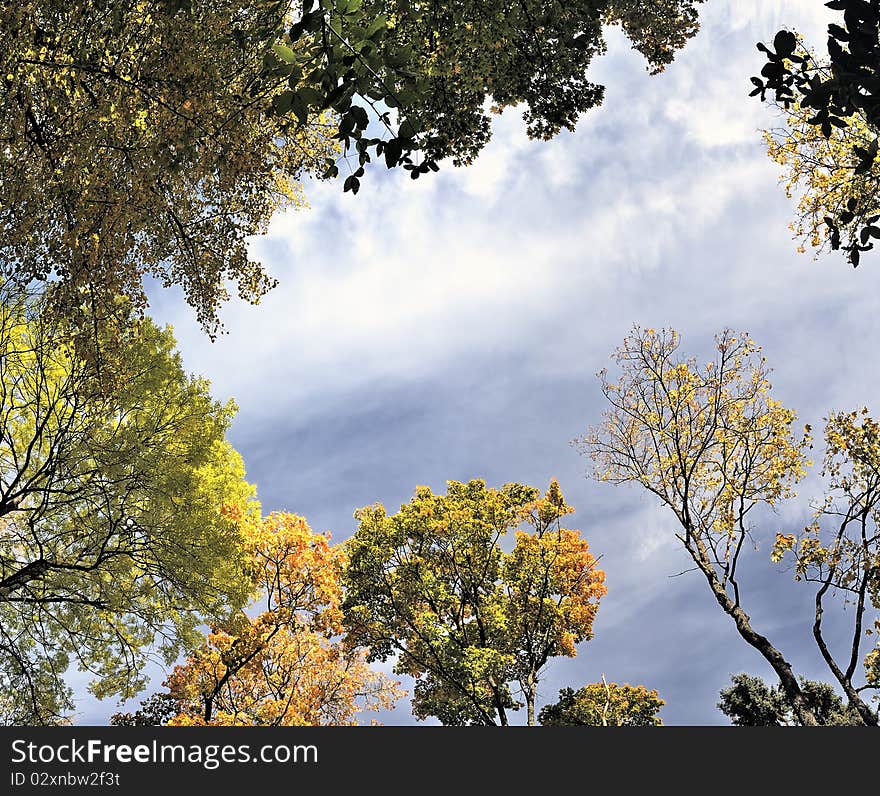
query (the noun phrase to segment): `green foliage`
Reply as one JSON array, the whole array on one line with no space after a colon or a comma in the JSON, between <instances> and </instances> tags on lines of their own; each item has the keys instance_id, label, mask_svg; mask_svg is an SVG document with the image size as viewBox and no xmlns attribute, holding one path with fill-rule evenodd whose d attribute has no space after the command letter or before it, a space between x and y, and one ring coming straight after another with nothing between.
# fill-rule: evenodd
<instances>
[{"instance_id":1,"label":"green foliage","mask_svg":"<svg viewBox=\"0 0 880 796\"><path fill-rule=\"evenodd\" d=\"M143 277L181 288L205 329L213 335L221 327L217 312L233 284L241 298L255 302L276 283L247 253L248 237L263 233L277 208L303 203L300 180L305 175L344 176L343 189L357 194L366 164L376 157L390 167L402 165L414 178L436 169L441 158L469 164L489 139L491 114L521 103L530 135L545 139L574 126L580 114L601 102L604 89L586 77L593 58L605 50L602 24L619 24L657 72L697 29L697 0L572 0L501 0L427 4L401 0L243 0L117 3L106 0L30 0L5 4L0 39L0 275L19 284L58 280L60 309L78 306L83 289L103 312L112 312L114 297L124 294L141 310L146 306ZM342 148L348 165L337 162Z\"/></svg>"},{"instance_id":2,"label":"green foliage","mask_svg":"<svg viewBox=\"0 0 880 796\"><path fill-rule=\"evenodd\" d=\"M601 103L605 91L585 75L594 57L606 51L602 24L619 24L657 73L698 29L696 5L703 0L618 0L575 0L566 3L544 0L470 0L454 3L419 3L403 0L303 0L303 13L266 64L271 75L288 75L289 87L273 99L277 113L294 115L301 123L330 107L339 115L338 137L357 162L345 178L344 189L357 193L365 167L375 155L391 168L402 164L414 179L437 168L437 161L451 157L456 165L470 163L489 140L491 114L522 103L529 136L547 140L563 129L573 129L580 114ZM368 135L371 119L385 129L381 137ZM338 176L340 167L330 158L325 175Z\"/></svg>"},{"instance_id":3,"label":"green foliage","mask_svg":"<svg viewBox=\"0 0 880 796\"><path fill-rule=\"evenodd\" d=\"M575 725L598 726L658 726L663 723L657 714L665 703L659 696L656 690L649 690L643 686L621 685L603 682L587 685L576 691L569 688L560 690L558 702L544 707L539 714L539 722L545 726L571 726Z\"/></svg>"},{"instance_id":4,"label":"green foliage","mask_svg":"<svg viewBox=\"0 0 880 796\"><path fill-rule=\"evenodd\" d=\"M799 724L797 717L784 691L775 685L769 687L762 678L741 673L732 677L732 685L720 692L719 710L731 719L731 723L737 726L787 726ZM801 690L809 709L820 725L863 725L855 710L847 706L831 685L801 678Z\"/></svg>"},{"instance_id":5,"label":"green foliage","mask_svg":"<svg viewBox=\"0 0 880 796\"><path fill-rule=\"evenodd\" d=\"M7 718L18 723L51 723L71 707L63 676L71 664L93 673L92 691L99 696L133 696L144 684L143 668L148 647L171 663L184 648L200 639L197 629L204 617L218 616L247 600L251 586L240 570L241 538L229 514L256 511L241 458L223 438L236 407L212 400L207 381L185 375L170 331L132 317L115 339L100 339L101 358L87 359L74 351L70 326L46 310L46 302L5 287L0 305L0 474L0 667Z\"/></svg>"},{"instance_id":6,"label":"green foliage","mask_svg":"<svg viewBox=\"0 0 880 796\"><path fill-rule=\"evenodd\" d=\"M110 719L110 726L164 726L175 716L179 713L179 702L168 693L161 692L152 695L141 702L140 708L132 713L114 713Z\"/></svg>"},{"instance_id":7,"label":"green foliage","mask_svg":"<svg viewBox=\"0 0 880 796\"><path fill-rule=\"evenodd\" d=\"M535 488L514 483L494 490L478 479L465 483L449 481L446 495L434 495L428 487L418 487L412 500L391 517L380 504L358 510L359 529L346 545L350 560L345 577L347 595L343 606L351 640L369 648L371 660L397 656L395 671L416 678L412 708L419 719L432 715L449 725L507 723L507 711L521 706L516 697L522 695L528 709L529 723L533 723L537 684L550 657L576 655L575 644L592 637L592 624L601 596L605 594L604 577L578 532L562 528L559 520L570 511L555 481L542 499ZM532 530L516 532L512 551L506 552L502 545L508 533L524 523Z\"/></svg>"}]
</instances>

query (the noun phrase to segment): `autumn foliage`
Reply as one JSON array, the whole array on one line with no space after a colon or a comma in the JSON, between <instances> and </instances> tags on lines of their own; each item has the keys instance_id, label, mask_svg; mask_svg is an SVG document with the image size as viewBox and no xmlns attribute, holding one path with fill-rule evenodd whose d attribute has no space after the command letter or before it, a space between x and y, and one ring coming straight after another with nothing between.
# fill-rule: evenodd
<instances>
[{"instance_id":1,"label":"autumn foliage","mask_svg":"<svg viewBox=\"0 0 880 796\"><path fill-rule=\"evenodd\" d=\"M656 690L650 690L643 686L633 686L626 684L608 683L604 678L602 682L589 684L577 690L566 688L560 691L558 702L544 707L539 714L540 723L545 726L569 726L574 725L597 726L658 726L663 723L657 714L665 703Z\"/></svg>"},{"instance_id":2,"label":"autumn foliage","mask_svg":"<svg viewBox=\"0 0 880 796\"><path fill-rule=\"evenodd\" d=\"M392 516L379 504L358 511L359 529L347 545L351 560L346 573L346 621L353 636L370 649L370 658L384 660L396 655L395 671L415 677L413 707L416 717L436 716L445 724L508 724L508 711L526 704L529 724L534 723L537 688L544 668L552 657L576 655L576 644L592 638L592 627L600 599L606 592L604 573L578 531L562 528L562 519L572 512L555 480L543 497L534 487L510 483L499 489L487 488L483 481L448 482L446 494L436 495L427 487L418 487L412 500ZM503 545L508 532L514 531L513 547L508 552Z\"/></svg>"},{"instance_id":3,"label":"autumn foliage","mask_svg":"<svg viewBox=\"0 0 880 796\"><path fill-rule=\"evenodd\" d=\"M180 713L169 721L169 725L357 725L361 712L391 707L400 693L395 682L368 668L365 651L341 640L342 624L340 576L347 560L342 548L331 546L327 536L313 533L303 518L290 514L275 512L258 524L249 524L245 527L250 573L259 591L263 612L252 618L242 611L211 630L204 645L182 665L176 667L167 682L171 698L178 702Z\"/></svg>"},{"instance_id":4,"label":"autumn foliage","mask_svg":"<svg viewBox=\"0 0 880 796\"><path fill-rule=\"evenodd\" d=\"M599 375L608 404L602 425L592 428L578 443L594 460L597 479L618 484L638 483L673 511L679 526L676 536L743 639L765 658L780 679L781 695L797 723L811 727L820 721L805 689L781 651L755 629L745 609L740 567L744 545L757 539L756 517L795 495L795 487L806 473L812 438L809 424L800 436L794 429L796 414L772 396L768 367L758 345L747 335L725 331L716 336L714 357L704 364L679 354L680 338L676 331L634 328L614 356L620 371L618 380L609 379L604 370ZM824 468L827 492L802 535L777 533L771 556L776 561L793 554L797 578L816 584L813 635L822 656L846 696L850 713L867 725L877 725L877 712L865 702L864 691L876 688L877 648L862 657L865 638L877 621L880 499L880 434L877 423L865 411L831 414L827 420ZM823 630L823 615L832 601L851 608L852 633L849 645L835 651ZM860 663L864 663L866 683L853 684Z\"/></svg>"}]
</instances>

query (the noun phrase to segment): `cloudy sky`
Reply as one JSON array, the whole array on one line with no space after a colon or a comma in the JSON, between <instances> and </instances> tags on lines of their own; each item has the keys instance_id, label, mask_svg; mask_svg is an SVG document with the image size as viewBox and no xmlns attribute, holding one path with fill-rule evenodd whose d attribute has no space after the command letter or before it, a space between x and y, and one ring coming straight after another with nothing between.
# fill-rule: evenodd
<instances>
[{"instance_id":1,"label":"cloudy sky","mask_svg":"<svg viewBox=\"0 0 880 796\"><path fill-rule=\"evenodd\" d=\"M878 266L870 260L855 271L833 252L815 261L796 252L787 227L793 209L778 184L778 169L763 152L758 130L773 123L771 111L746 95L762 61L753 45L787 24L820 43L829 12L821 3L798 0L708 0L701 32L663 75L653 78L619 33L609 34L609 53L594 65L594 78L608 86L606 103L552 143L529 142L517 114L507 114L495 124L493 140L475 165L412 182L402 174L371 172L355 198L335 184L310 186L310 208L280 216L253 250L282 284L257 307L232 302L222 314L229 333L211 344L176 293L155 293L154 316L175 328L187 368L210 378L217 398L235 397L241 408L230 437L244 458L265 510L290 509L342 541L354 531L353 510L376 500L395 510L420 483L442 491L447 479L485 478L492 486L515 480L543 487L555 475L578 512L573 520L602 558L609 589L598 614L594 640L582 645L576 659L552 663L541 696L547 702L563 687L607 679L656 687L667 703L662 715L667 724L724 723L714 704L732 672L769 673L761 658L742 642L697 573L675 576L689 565L674 536L672 517L641 491L593 483L570 440L600 418L602 400L595 375L633 324L680 329L686 351L708 356L714 333L726 327L747 331L765 347L777 396L817 427L829 409L877 404ZM802 498L756 529L762 547L746 557L745 607L757 627L781 647L801 674L827 680L809 634L810 592L768 559L768 538L803 524L816 481L806 483ZM82 698L77 717L80 722L101 722L116 706ZM385 722L412 723L407 700Z\"/></svg>"}]
</instances>

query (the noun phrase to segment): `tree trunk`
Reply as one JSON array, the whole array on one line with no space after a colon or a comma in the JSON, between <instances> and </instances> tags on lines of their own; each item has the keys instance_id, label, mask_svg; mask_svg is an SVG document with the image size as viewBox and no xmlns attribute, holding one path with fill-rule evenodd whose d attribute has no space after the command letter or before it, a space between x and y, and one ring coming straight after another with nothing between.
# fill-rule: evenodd
<instances>
[{"instance_id":1,"label":"tree trunk","mask_svg":"<svg viewBox=\"0 0 880 796\"><path fill-rule=\"evenodd\" d=\"M839 667L828 649L823 636L821 627L823 611L822 598L829 585L825 585L817 594L816 601L815 621L813 628L813 634L824 660L845 692L850 707L855 709L865 726L878 726L878 717L864 701L853 686L850 678ZM857 635L860 630L857 626ZM853 663L857 660L854 656Z\"/></svg>"},{"instance_id":2,"label":"tree trunk","mask_svg":"<svg viewBox=\"0 0 880 796\"><path fill-rule=\"evenodd\" d=\"M702 556L694 550L689 550L695 562L705 576L717 601L724 611L732 618L741 637L764 657L776 673L799 722L804 726L817 726L818 722L807 705L799 684L791 666L781 653L767 638L755 631L751 625L749 616L731 598L722 585L707 556Z\"/></svg>"},{"instance_id":3,"label":"tree trunk","mask_svg":"<svg viewBox=\"0 0 880 796\"><path fill-rule=\"evenodd\" d=\"M537 676L535 671L531 670L526 675L524 682L521 680L521 685L525 699L527 710L527 726L536 726L535 709L535 700Z\"/></svg>"}]
</instances>

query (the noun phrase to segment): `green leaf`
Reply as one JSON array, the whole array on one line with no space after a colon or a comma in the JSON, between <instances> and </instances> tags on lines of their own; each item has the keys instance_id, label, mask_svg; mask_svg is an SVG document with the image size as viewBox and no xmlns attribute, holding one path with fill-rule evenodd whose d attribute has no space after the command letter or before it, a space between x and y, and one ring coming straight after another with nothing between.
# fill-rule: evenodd
<instances>
[{"instance_id":1,"label":"green leaf","mask_svg":"<svg viewBox=\"0 0 880 796\"><path fill-rule=\"evenodd\" d=\"M291 107L294 114L302 125L306 125L308 118L308 107L303 101L300 92L296 92L292 98Z\"/></svg>"},{"instance_id":2,"label":"green leaf","mask_svg":"<svg viewBox=\"0 0 880 796\"><path fill-rule=\"evenodd\" d=\"M364 34L364 39L372 39L378 32L387 30L388 22L387 17L383 14L379 14L366 30Z\"/></svg>"},{"instance_id":3,"label":"green leaf","mask_svg":"<svg viewBox=\"0 0 880 796\"><path fill-rule=\"evenodd\" d=\"M294 92L290 90L286 90L272 98L272 104L275 111L278 115L284 115L290 111L294 96Z\"/></svg>"},{"instance_id":4,"label":"green leaf","mask_svg":"<svg viewBox=\"0 0 880 796\"><path fill-rule=\"evenodd\" d=\"M316 109L320 109L324 107L325 102L325 98L323 94L315 89L307 86L301 87L296 92L304 106Z\"/></svg>"},{"instance_id":5,"label":"green leaf","mask_svg":"<svg viewBox=\"0 0 880 796\"><path fill-rule=\"evenodd\" d=\"M409 140L413 139L418 132L417 127L408 119L404 119L400 126L398 133L398 137L401 139Z\"/></svg>"},{"instance_id":6,"label":"green leaf","mask_svg":"<svg viewBox=\"0 0 880 796\"><path fill-rule=\"evenodd\" d=\"M275 44L272 48L272 50L278 58L288 63L294 63L296 60L296 54L291 48L281 44Z\"/></svg>"}]
</instances>

